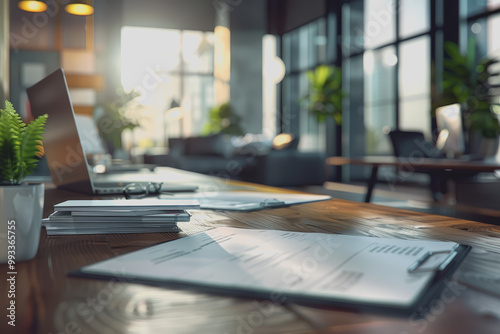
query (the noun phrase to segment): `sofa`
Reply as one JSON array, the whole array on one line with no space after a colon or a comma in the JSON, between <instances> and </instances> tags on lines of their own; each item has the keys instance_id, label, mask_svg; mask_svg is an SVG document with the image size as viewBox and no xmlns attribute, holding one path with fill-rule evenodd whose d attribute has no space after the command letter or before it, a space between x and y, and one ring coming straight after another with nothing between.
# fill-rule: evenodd
<instances>
[{"instance_id":1,"label":"sofa","mask_svg":"<svg viewBox=\"0 0 500 334\"><path fill-rule=\"evenodd\" d=\"M271 141L259 140L243 141L239 138L220 134L202 137L170 138L168 154L145 154L143 162L162 166L166 166L199 173L273 186L292 187L311 185L321 185L326 179L325 155L317 152L300 152L297 148L299 139L295 138L287 147L277 149L273 146Z\"/></svg>"}]
</instances>

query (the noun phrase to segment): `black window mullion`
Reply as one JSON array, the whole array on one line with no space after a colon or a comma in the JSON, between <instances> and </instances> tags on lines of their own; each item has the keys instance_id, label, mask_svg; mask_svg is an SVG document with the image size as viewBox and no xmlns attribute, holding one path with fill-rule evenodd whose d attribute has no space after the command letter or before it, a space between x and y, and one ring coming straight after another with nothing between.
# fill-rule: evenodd
<instances>
[{"instance_id":1,"label":"black window mullion","mask_svg":"<svg viewBox=\"0 0 500 334\"><path fill-rule=\"evenodd\" d=\"M357 56L364 54L364 52L369 51L377 51L384 48L398 44L424 36L431 34L431 30L424 32L413 35L408 37L402 38L396 38L396 40L392 42L388 43L372 48L366 49L352 53L347 57L349 58Z\"/></svg>"},{"instance_id":2,"label":"black window mullion","mask_svg":"<svg viewBox=\"0 0 500 334\"><path fill-rule=\"evenodd\" d=\"M400 43L400 14L401 0L398 0L396 6L395 28L396 32L396 42L394 46L395 48L395 53L398 60L395 67L394 75L395 85L394 84L395 90L395 119L396 129L400 130L399 129L400 125L400 113L399 80L400 56L399 47Z\"/></svg>"},{"instance_id":3,"label":"black window mullion","mask_svg":"<svg viewBox=\"0 0 500 334\"><path fill-rule=\"evenodd\" d=\"M431 64L434 64L434 78L431 72L431 81L429 84L439 90L442 82L443 50L444 45L443 34L441 29L443 22L443 4L442 0L430 0L430 29L431 27L430 40ZM435 117L431 117L431 128L432 140L437 140L437 125ZM433 106L437 103L435 94L431 90L430 104Z\"/></svg>"},{"instance_id":4,"label":"black window mullion","mask_svg":"<svg viewBox=\"0 0 500 334\"><path fill-rule=\"evenodd\" d=\"M500 13L500 8L497 8L497 9L489 11L482 12L474 15L468 16L467 15L467 20L469 23L474 21L477 20L489 17L489 16L494 15Z\"/></svg>"}]
</instances>

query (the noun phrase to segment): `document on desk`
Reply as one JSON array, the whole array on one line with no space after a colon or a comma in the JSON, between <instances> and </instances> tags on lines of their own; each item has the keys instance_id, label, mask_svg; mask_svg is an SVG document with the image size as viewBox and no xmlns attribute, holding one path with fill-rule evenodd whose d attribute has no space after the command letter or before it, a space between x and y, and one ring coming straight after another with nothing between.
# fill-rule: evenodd
<instances>
[{"instance_id":1,"label":"document on desk","mask_svg":"<svg viewBox=\"0 0 500 334\"><path fill-rule=\"evenodd\" d=\"M161 195L160 199L194 199L199 201L200 205L200 209L205 209L227 211L251 211L263 209L283 207L293 205L309 203L328 200L332 198L332 196L301 193L279 193L244 191L235 191L231 192L202 192L194 194Z\"/></svg>"},{"instance_id":2,"label":"document on desk","mask_svg":"<svg viewBox=\"0 0 500 334\"><path fill-rule=\"evenodd\" d=\"M466 252L458 249L463 246L450 242L394 239L317 233L308 233L272 230L257 230L220 227L208 231L154 246L83 267L71 274L79 276L122 280L157 285L198 287L204 291L261 298L278 303L289 301L302 301L330 305L356 305L375 306L402 309L413 307L435 280L437 271L431 268L436 264L447 265L451 254L458 252L460 256L453 256L453 262L465 257ZM438 254L437 259L426 261L430 254ZM422 270L414 269L420 265L427 267Z\"/></svg>"}]
</instances>

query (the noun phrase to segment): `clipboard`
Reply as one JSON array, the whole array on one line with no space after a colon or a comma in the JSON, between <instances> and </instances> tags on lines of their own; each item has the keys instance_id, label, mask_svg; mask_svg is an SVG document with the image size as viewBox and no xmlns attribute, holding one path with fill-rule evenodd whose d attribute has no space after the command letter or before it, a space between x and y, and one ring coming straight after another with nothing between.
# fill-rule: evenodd
<instances>
[{"instance_id":1,"label":"clipboard","mask_svg":"<svg viewBox=\"0 0 500 334\"><path fill-rule=\"evenodd\" d=\"M217 201L211 200L205 201L200 204L200 209L206 209L220 211L233 211L246 212L267 209L285 207L292 205L291 203L287 204L285 201L276 199L271 197L272 198L267 198L259 202L249 202ZM299 204L298 202L293 204Z\"/></svg>"},{"instance_id":2,"label":"clipboard","mask_svg":"<svg viewBox=\"0 0 500 334\"><path fill-rule=\"evenodd\" d=\"M360 311L419 316L418 311L437 298L472 247L454 243L420 240L409 240L353 236L266 230L252 230L222 227L210 230L83 267L70 273L73 276L102 279L113 279L162 287L191 290L247 298L268 300L273 295L280 295L283 303L295 303L323 307L339 307ZM338 263L347 268L339 272L335 264L325 262L322 275L330 280L326 284L315 282L316 277L308 277L310 283L304 280L305 288L296 288L288 282L277 282L272 275L281 275L283 269L268 263L271 271L262 276L249 273L247 281L240 279L242 264L249 260L256 261L254 256L272 248L254 249L252 241L260 240L272 247L282 248L287 256L289 247L298 247L297 263L311 254L301 254L301 247L313 248L328 240L328 236L334 236L332 245L338 240L341 245L352 245L353 253L347 255L352 263L346 266L346 260L340 259ZM241 253L241 239L249 243L249 252L242 262L234 266L228 275L220 262L221 258L227 257L232 247L227 243L233 236L239 253ZM363 276L357 277L353 268L363 268L362 261L365 256L368 263L378 258L401 256L405 260L396 265L390 262L380 261L393 271L378 267L370 269L374 274L366 273L366 282L359 281ZM195 250L199 251L198 255L190 253L177 268L176 257L164 260L176 253L185 246L184 251ZM396 248L379 246L385 243L397 245L410 255L393 253ZM432 249L415 256L419 244ZM200 275L211 258L216 259L210 266L206 276ZM160 263L160 269L148 275L147 267L155 268L154 263ZM408 295L401 297L397 295L402 291ZM253 281L255 277L261 277L262 281ZM213 248L200 249L200 245ZM447 250L440 250L439 246L445 246ZM405 285L393 284L391 280ZM267 284L274 281L275 287ZM226 243L219 248L219 243ZM254 264L248 264L253 269ZM330 273L331 265L334 270Z\"/></svg>"}]
</instances>

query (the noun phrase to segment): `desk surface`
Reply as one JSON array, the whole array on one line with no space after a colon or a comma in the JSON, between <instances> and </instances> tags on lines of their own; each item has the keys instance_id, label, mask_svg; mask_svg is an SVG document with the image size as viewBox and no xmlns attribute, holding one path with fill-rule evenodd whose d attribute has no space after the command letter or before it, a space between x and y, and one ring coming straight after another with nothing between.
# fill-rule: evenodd
<instances>
[{"instance_id":1,"label":"desk surface","mask_svg":"<svg viewBox=\"0 0 500 334\"><path fill-rule=\"evenodd\" d=\"M183 231L178 233L93 235L71 236L48 236L42 231L39 250L35 260L17 264L16 297L16 333L148 333L296 333L322 332L341 333L497 333L500 326L500 227L479 223L362 203L334 199L329 201L247 213L201 211L193 211L192 222L178 224ZM106 281L67 277L68 272L82 266L162 242L182 237L219 226L332 233L416 239L448 240L472 245L474 248L441 297L431 304L433 308L426 319L365 314L341 309L316 308L293 304L273 304L269 301L226 297L183 290L166 289L114 281ZM53 204L66 199L89 198L83 195L48 188L46 192L46 212L51 212ZM8 285L2 278L0 286L3 295L1 309L6 313ZM5 333L4 328L10 329L4 315L0 325L0 332ZM6 265L0 265L4 274L8 271Z\"/></svg>"}]
</instances>

